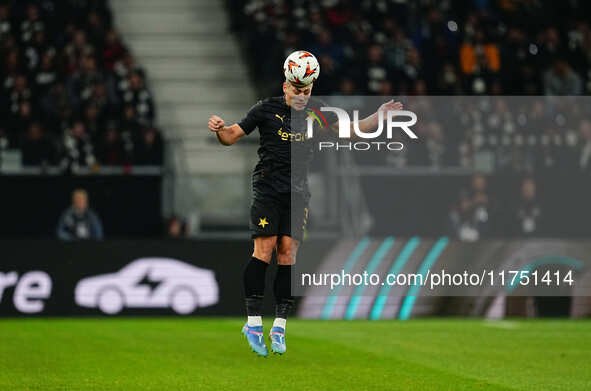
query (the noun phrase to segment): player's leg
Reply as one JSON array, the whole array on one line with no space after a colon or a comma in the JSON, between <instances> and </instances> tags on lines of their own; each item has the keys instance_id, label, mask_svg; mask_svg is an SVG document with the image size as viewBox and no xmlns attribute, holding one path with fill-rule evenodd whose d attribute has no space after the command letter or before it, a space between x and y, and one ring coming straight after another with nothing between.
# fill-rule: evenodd
<instances>
[{"instance_id":1,"label":"player's leg","mask_svg":"<svg viewBox=\"0 0 591 391\"><path fill-rule=\"evenodd\" d=\"M288 236L283 236L278 240L277 247L277 271L274 282L274 294L276 302L276 317L274 325L280 326L285 330L285 323L288 315L294 304L294 300L291 289L291 275L292 267L295 263L300 242Z\"/></svg>"},{"instance_id":2,"label":"player's leg","mask_svg":"<svg viewBox=\"0 0 591 391\"><path fill-rule=\"evenodd\" d=\"M277 249L277 260L278 266L274 282L275 310L275 319L270 334L271 344L271 348L274 353L282 354L286 352L285 332L287 318L294 304L294 300L291 290L291 269L296 260L297 251L299 247L299 241L288 236L283 236L278 240Z\"/></svg>"},{"instance_id":3,"label":"player's leg","mask_svg":"<svg viewBox=\"0 0 591 391\"><path fill-rule=\"evenodd\" d=\"M243 278L245 292L247 316L249 317L248 322L250 326L262 326L262 309L265 285L265 277L267 268L277 244L277 240L279 231L279 210L274 199L271 194L260 192L255 192L255 196L251 208L250 227L254 241L254 250L251 258L244 270Z\"/></svg>"},{"instance_id":4,"label":"player's leg","mask_svg":"<svg viewBox=\"0 0 591 391\"><path fill-rule=\"evenodd\" d=\"M262 316L266 275L266 270L270 262L272 254L277 242L277 236L254 237L254 250L251 259L245 267L243 275L243 281L246 307L247 319L242 331L246 338L252 350L256 353L262 356L268 356L268 351L264 341L264 336Z\"/></svg>"},{"instance_id":5,"label":"player's leg","mask_svg":"<svg viewBox=\"0 0 591 391\"><path fill-rule=\"evenodd\" d=\"M285 332L287 317L293 307L295 301L292 295L291 277L292 267L296 263L297 252L301 241L305 236L308 217L308 205L307 198L295 193L286 195L282 201L281 216L279 227L279 237L277 245L277 257L278 267L274 282L275 308L276 316L270 336L272 344L272 352L282 354L286 351L285 337Z\"/></svg>"},{"instance_id":6,"label":"player's leg","mask_svg":"<svg viewBox=\"0 0 591 391\"><path fill-rule=\"evenodd\" d=\"M251 258L244 270L243 277L243 281L248 321L248 326L262 326L262 311L265 287L266 271L271 259L273 251L277 245L277 236L254 237L254 250Z\"/></svg>"},{"instance_id":7,"label":"player's leg","mask_svg":"<svg viewBox=\"0 0 591 391\"><path fill-rule=\"evenodd\" d=\"M259 355L266 356L268 352L264 342L262 316L265 289L266 271L273 252L277 245L278 220L278 211L273 199L262 194L256 193L251 209L250 227L254 241L254 250L251 258L244 269L243 280L247 317L247 321L243 328L243 332L246 337L251 348Z\"/></svg>"}]
</instances>

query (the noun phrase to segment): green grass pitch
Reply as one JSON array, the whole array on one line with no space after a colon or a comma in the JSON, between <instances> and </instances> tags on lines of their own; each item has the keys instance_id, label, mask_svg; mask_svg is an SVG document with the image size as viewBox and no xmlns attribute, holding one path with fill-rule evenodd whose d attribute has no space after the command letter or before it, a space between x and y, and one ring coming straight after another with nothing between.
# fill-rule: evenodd
<instances>
[{"instance_id":1,"label":"green grass pitch","mask_svg":"<svg viewBox=\"0 0 591 391\"><path fill-rule=\"evenodd\" d=\"M90 319L0 319L0 391L25 390L98 390L102 391L173 390L415 390L591 390L591 320L513 320L494 322L479 320L437 319L401 321L323 321L289 320L287 327L287 355L260 358L250 351L240 331L244 320L223 318L136 318ZM272 321L267 317L266 334Z\"/></svg>"}]
</instances>

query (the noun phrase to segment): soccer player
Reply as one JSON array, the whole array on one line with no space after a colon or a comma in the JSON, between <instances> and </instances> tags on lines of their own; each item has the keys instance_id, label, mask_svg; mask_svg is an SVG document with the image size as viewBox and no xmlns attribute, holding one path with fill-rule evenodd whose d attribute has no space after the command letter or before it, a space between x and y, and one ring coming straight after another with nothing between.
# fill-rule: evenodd
<instances>
[{"instance_id":1,"label":"soccer player","mask_svg":"<svg viewBox=\"0 0 591 391\"><path fill-rule=\"evenodd\" d=\"M286 350L285 336L286 320L294 302L291 292L291 267L295 262L298 249L304 233L308 217L308 202L310 195L308 190L307 171L312 152L312 144L306 136L306 115L322 106L322 102L310 98L314 82L319 75L319 66L315 57L307 51L296 51L287 58L284 65L286 80L283 84L283 96L267 98L253 106L241 122L228 126L220 116L213 115L209 120L209 129L214 132L222 145L230 146L258 128L260 134L259 161L254 170L252 180L253 198L250 214L250 227L254 244L254 251L243 272L243 278L247 317L243 332L252 350L265 358L269 354L264 341L262 314L266 271L275 250L278 266L273 288L275 299L275 320L270 331L271 349L275 354L283 354ZM378 127L378 112L359 122L359 129L364 133ZM323 113L325 128L338 132L335 114ZM382 105L379 110L402 110L402 104L391 101ZM297 165L291 161L292 150L298 153Z\"/></svg>"}]
</instances>

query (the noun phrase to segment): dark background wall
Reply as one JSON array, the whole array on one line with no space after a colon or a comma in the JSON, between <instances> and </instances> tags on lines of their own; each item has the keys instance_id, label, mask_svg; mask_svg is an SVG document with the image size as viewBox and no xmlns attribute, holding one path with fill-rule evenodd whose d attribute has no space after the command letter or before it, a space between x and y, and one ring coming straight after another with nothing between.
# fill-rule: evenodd
<instances>
[{"instance_id":1,"label":"dark background wall","mask_svg":"<svg viewBox=\"0 0 591 391\"><path fill-rule=\"evenodd\" d=\"M71 191L80 187L87 189L90 197L90 206L101 216L107 238L143 237L159 236L162 232L162 179L158 176L122 176L0 176L0 236L5 237L54 237L56 225L61 212L71 204ZM362 178L367 203L375 222L371 235L415 235L436 236L450 233L449 212L463 188L469 190L472 176L468 175L434 175L424 176L371 176ZM536 175L537 199L542 210L541 227L537 235L545 237L588 237L591 233L591 206L591 178L586 175L551 173ZM489 232L483 237L505 237L518 235L519 224L516 219L523 176L514 174L498 174L487 177L488 185L490 223ZM248 230L245 220L241 229Z\"/></svg>"},{"instance_id":2,"label":"dark background wall","mask_svg":"<svg viewBox=\"0 0 591 391\"><path fill-rule=\"evenodd\" d=\"M464 175L432 176L370 176L362 179L367 203L374 220L373 235L419 235L434 236L449 233L449 211L463 189L469 190L472 177ZM534 176L537 189L536 194L542 213L539 232L535 235L546 237L588 237L591 233L591 177L584 175L553 173L546 173ZM490 231L485 237L498 237L519 236L519 224L516 220L521 190L522 175L498 174L487 177L489 202Z\"/></svg>"},{"instance_id":3,"label":"dark background wall","mask_svg":"<svg viewBox=\"0 0 591 391\"><path fill-rule=\"evenodd\" d=\"M0 237L54 237L58 220L63 210L71 205L71 192L78 187L88 190L90 206L102 218L106 237L153 236L159 234L162 230L161 199L162 201L161 176L153 176L124 175L118 176L0 176Z\"/></svg>"}]
</instances>

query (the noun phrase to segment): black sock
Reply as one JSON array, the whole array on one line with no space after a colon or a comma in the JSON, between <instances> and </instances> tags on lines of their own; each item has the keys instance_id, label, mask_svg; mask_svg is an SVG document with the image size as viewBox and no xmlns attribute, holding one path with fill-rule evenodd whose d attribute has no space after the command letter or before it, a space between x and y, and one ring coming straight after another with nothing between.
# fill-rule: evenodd
<instances>
[{"instance_id":1,"label":"black sock","mask_svg":"<svg viewBox=\"0 0 591 391\"><path fill-rule=\"evenodd\" d=\"M278 265L277 271L274 282L274 292L276 304L275 307L276 318L286 319L294 304L294 300L291 291L291 265Z\"/></svg>"},{"instance_id":2,"label":"black sock","mask_svg":"<svg viewBox=\"0 0 591 391\"><path fill-rule=\"evenodd\" d=\"M246 306L247 316L262 316L264 292L265 288L266 271L268 263L253 257L246 266L243 273L243 280Z\"/></svg>"}]
</instances>

